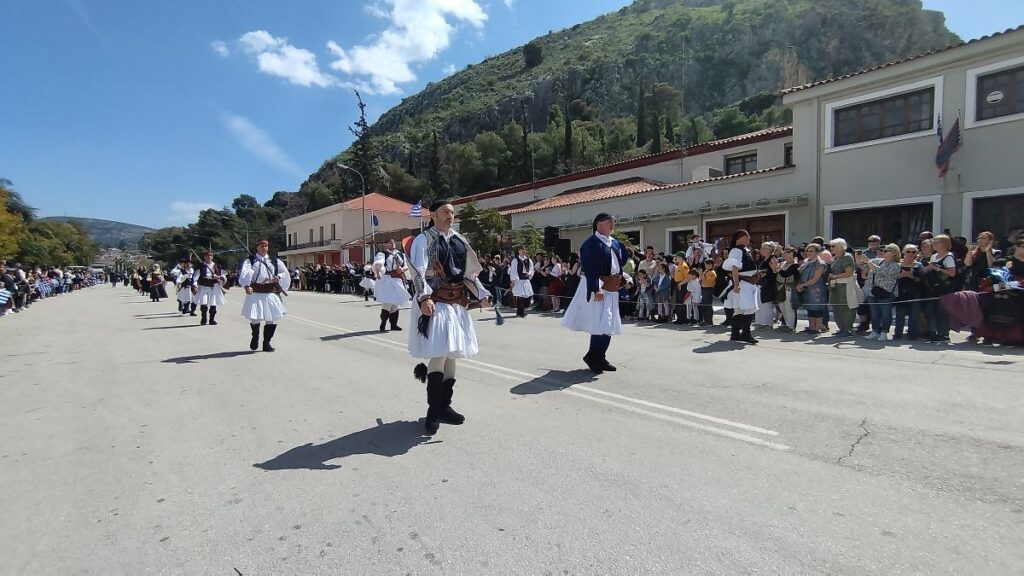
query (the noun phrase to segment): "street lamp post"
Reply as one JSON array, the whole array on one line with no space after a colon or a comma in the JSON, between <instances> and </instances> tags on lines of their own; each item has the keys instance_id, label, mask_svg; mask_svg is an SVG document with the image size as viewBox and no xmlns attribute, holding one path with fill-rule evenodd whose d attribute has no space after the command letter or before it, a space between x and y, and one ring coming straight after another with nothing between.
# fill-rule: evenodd
<instances>
[{"instance_id":1,"label":"street lamp post","mask_svg":"<svg viewBox=\"0 0 1024 576\"><path fill-rule=\"evenodd\" d=\"M367 259L366 254L365 240L366 236L365 231L366 224L365 201L366 190L364 178L360 172L349 166L339 162L337 166L355 173L359 178L361 182L362 202L361 212L362 230L361 244L362 256L360 266L364 265Z\"/></svg>"}]
</instances>

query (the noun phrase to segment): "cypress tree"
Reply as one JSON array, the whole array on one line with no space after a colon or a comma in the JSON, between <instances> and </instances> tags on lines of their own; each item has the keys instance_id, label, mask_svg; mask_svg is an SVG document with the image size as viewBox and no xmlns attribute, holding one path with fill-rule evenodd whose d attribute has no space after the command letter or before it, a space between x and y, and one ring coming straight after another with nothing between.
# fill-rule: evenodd
<instances>
[{"instance_id":1,"label":"cypress tree","mask_svg":"<svg viewBox=\"0 0 1024 576\"><path fill-rule=\"evenodd\" d=\"M647 141L647 124L648 120L646 112L645 100L645 96L642 85L638 88L636 126L636 147L641 147L645 145Z\"/></svg>"},{"instance_id":2,"label":"cypress tree","mask_svg":"<svg viewBox=\"0 0 1024 576\"><path fill-rule=\"evenodd\" d=\"M670 117L666 119L665 137L666 141L669 146L676 144L676 138L673 123Z\"/></svg>"},{"instance_id":3,"label":"cypress tree","mask_svg":"<svg viewBox=\"0 0 1024 576\"><path fill-rule=\"evenodd\" d=\"M661 120L660 115L653 111L651 117L652 122L653 136L652 140L651 153L656 154L662 152L661 139Z\"/></svg>"},{"instance_id":4,"label":"cypress tree","mask_svg":"<svg viewBox=\"0 0 1024 576\"><path fill-rule=\"evenodd\" d=\"M573 168L573 156L572 119L567 100L563 105L565 120L564 132L565 146L565 169L567 173L572 172Z\"/></svg>"},{"instance_id":5,"label":"cypress tree","mask_svg":"<svg viewBox=\"0 0 1024 576\"><path fill-rule=\"evenodd\" d=\"M430 157L429 179L430 187L435 199L440 198L443 194L444 184L440 168L440 153L437 132L433 130Z\"/></svg>"}]
</instances>

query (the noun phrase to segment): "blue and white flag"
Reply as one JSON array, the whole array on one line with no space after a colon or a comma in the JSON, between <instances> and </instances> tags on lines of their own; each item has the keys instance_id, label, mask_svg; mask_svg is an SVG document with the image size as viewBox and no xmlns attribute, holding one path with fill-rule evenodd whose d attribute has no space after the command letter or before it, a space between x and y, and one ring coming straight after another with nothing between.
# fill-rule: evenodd
<instances>
[{"instance_id":1,"label":"blue and white flag","mask_svg":"<svg viewBox=\"0 0 1024 576\"><path fill-rule=\"evenodd\" d=\"M375 228L380 226L379 220L375 214L371 213L371 226Z\"/></svg>"},{"instance_id":2,"label":"blue and white flag","mask_svg":"<svg viewBox=\"0 0 1024 576\"><path fill-rule=\"evenodd\" d=\"M422 217L422 201L419 201L411 207L410 214L409 212L410 217L418 218Z\"/></svg>"}]
</instances>

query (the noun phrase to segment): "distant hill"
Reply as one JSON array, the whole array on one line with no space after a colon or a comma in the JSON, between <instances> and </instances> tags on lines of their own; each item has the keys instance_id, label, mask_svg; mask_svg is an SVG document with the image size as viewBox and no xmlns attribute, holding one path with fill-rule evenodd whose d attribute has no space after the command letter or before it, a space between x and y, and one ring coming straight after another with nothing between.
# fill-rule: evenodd
<instances>
[{"instance_id":1,"label":"distant hill","mask_svg":"<svg viewBox=\"0 0 1024 576\"><path fill-rule=\"evenodd\" d=\"M48 217L40 219L67 223L78 226L85 230L93 240L105 248L116 248L122 243L134 243L139 242L144 234L153 231L152 228L120 222L99 219L70 217Z\"/></svg>"}]
</instances>

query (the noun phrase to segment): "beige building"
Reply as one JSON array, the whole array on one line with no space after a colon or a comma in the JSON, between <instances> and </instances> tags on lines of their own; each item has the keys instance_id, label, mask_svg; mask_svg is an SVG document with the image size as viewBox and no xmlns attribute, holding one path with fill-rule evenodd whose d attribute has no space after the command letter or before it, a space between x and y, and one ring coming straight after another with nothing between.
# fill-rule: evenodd
<instances>
[{"instance_id":1,"label":"beige building","mask_svg":"<svg viewBox=\"0 0 1024 576\"><path fill-rule=\"evenodd\" d=\"M421 220L429 219L429 212L424 209L420 218L410 216L412 205L379 193L372 193L365 196L365 211L362 197L337 204L285 220L287 247L279 254L292 267L313 264L339 265L350 262L364 262L372 258L370 243L375 234L383 234L387 231L410 228L418 228ZM363 247L363 217L365 213L366 248ZM372 217L377 219L377 227L372 226Z\"/></svg>"},{"instance_id":2,"label":"beige building","mask_svg":"<svg viewBox=\"0 0 1024 576\"><path fill-rule=\"evenodd\" d=\"M690 234L699 233L712 242L743 226L751 231L757 243L766 237L797 243L816 235L845 237L854 245L862 245L870 233L880 234L885 241L907 242L925 230L970 236L987 229L1001 236L1012 226L1024 225L1024 59L1024 26L1013 30L843 76L785 90L782 102L793 111L794 126L759 132L467 197L456 201L457 207L474 200L480 208L495 207L510 218L513 229L530 222L562 240L558 251L575 250L591 230L592 215L602 211L617 216L619 230L630 236L635 243L671 253L685 246ZM940 178L936 163L939 118L947 135L959 117L963 146L953 157L946 177Z\"/></svg>"},{"instance_id":3,"label":"beige building","mask_svg":"<svg viewBox=\"0 0 1024 576\"><path fill-rule=\"evenodd\" d=\"M968 237L987 229L1001 236L1012 226L1024 224L1024 87L1024 26L1016 29L834 79L817 82L784 91L784 104L793 110L796 139L795 160L802 182L818 182L812 204L816 206L814 227L828 234L863 242L870 233L878 233L887 241L912 241L921 230L942 231ZM939 177L935 159L939 141L937 133L940 118L946 135L959 118L963 144L944 178Z\"/></svg>"}]
</instances>

